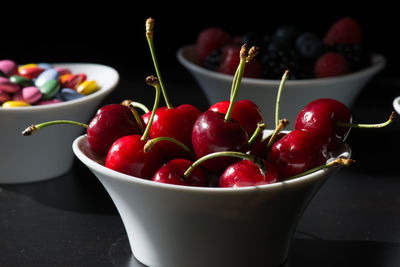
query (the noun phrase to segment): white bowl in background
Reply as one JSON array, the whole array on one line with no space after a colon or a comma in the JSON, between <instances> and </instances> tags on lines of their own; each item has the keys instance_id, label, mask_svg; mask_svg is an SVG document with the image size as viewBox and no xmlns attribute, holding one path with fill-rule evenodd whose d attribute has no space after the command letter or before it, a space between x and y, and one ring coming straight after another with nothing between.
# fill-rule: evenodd
<instances>
[{"instance_id":1,"label":"white bowl in background","mask_svg":"<svg viewBox=\"0 0 400 267\"><path fill-rule=\"evenodd\" d=\"M396 97L393 102L393 106L396 112L400 115L400 96L398 97Z\"/></svg>"},{"instance_id":2,"label":"white bowl in background","mask_svg":"<svg viewBox=\"0 0 400 267\"><path fill-rule=\"evenodd\" d=\"M284 182L252 187L230 188L191 187L159 183L127 175L107 168L101 162L105 160L91 151L86 135L82 135L73 142L73 150L78 159L82 161L102 183L112 199L121 217L127 233L132 252L136 259L148 266L157 267L189 267L254 266L275 267L284 262L288 255L292 238L298 222L308 204L323 183L337 168L324 169L308 175ZM343 157L350 157L350 147L344 146L339 154Z\"/></svg>"},{"instance_id":3,"label":"white bowl in background","mask_svg":"<svg viewBox=\"0 0 400 267\"><path fill-rule=\"evenodd\" d=\"M95 80L100 87L98 91L84 97L74 100L55 104L25 107L5 108L0 108L0 147L2 155L0 162L0 183L7 184L34 182L53 178L63 174L71 168L75 156L71 148L71 144L75 138L82 134L84 129L78 126L70 125L57 125L40 130L31 136L22 136L22 131L30 125L55 120L72 120L84 123L88 123L100 104L115 88L119 81L119 73L114 69L106 65L83 63L66 63L64 64L51 64L55 66L64 67L70 69L72 73L85 73L88 80Z\"/></svg>"},{"instance_id":4,"label":"white bowl in background","mask_svg":"<svg viewBox=\"0 0 400 267\"><path fill-rule=\"evenodd\" d=\"M297 80L287 80L281 96L280 107L280 118L285 118L289 120L288 129L293 129L293 125L299 111L313 100L320 98L332 98L340 101L350 108L364 87L371 78L384 68L386 61L385 57L381 55L374 55L372 59L373 63L371 67L352 73L335 77L313 79ZM177 59L192 75L202 89L211 105L217 102L229 99L233 76L212 71L200 66L196 62L195 45L181 47L177 52ZM238 100L243 99L248 99L254 102L260 107L267 125L271 126L275 126L275 110L277 94L280 82L279 80L257 79L243 77L238 94Z\"/></svg>"}]
</instances>

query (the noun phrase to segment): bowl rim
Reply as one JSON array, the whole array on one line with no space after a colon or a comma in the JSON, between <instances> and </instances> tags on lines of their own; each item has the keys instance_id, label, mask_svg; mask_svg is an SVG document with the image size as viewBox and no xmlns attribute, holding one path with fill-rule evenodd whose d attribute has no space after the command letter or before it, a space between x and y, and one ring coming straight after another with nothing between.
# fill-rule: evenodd
<instances>
[{"instance_id":1,"label":"bowl rim","mask_svg":"<svg viewBox=\"0 0 400 267\"><path fill-rule=\"evenodd\" d=\"M72 63L67 62L63 63L48 63L55 67L93 67L100 68L106 71L112 75L112 79L109 80L109 84L107 87L103 87L99 90L89 95L76 99L69 101L62 102L54 104L44 105L35 105L23 107L3 108L0 105L0 113L4 112L15 112L15 113L27 111L32 112L51 111L58 108L74 108L74 106L82 104L93 99L98 98L110 93L116 87L119 82L120 78L118 71L112 67L106 65L94 63L82 63L74 62Z\"/></svg>"},{"instance_id":2,"label":"bowl rim","mask_svg":"<svg viewBox=\"0 0 400 267\"><path fill-rule=\"evenodd\" d=\"M74 140L72 146L73 151L78 159L91 169L95 170L103 175L113 177L111 178L130 183L134 183L160 189L171 190L194 193L206 193L231 194L234 192L237 194L252 192L263 190L270 190L289 185L298 185L307 181L316 180L322 178L329 173L342 167L340 166L334 166L330 168L326 168L304 176L289 180L263 185L234 188L204 187L197 187L191 186L160 183L145 179L128 175L123 173L118 172L108 168L94 160L90 158L81 150L80 145L87 141L87 135L83 134ZM351 153L351 149L349 145L345 143L344 152L339 156L349 158Z\"/></svg>"},{"instance_id":3,"label":"bowl rim","mask_svg":"<svg viewBox=\"0 0 400 267\"><path fill-rule=\"evenodd\" d=\"M372 75L378 72L386 66L386 59L384 55L375 53L372 56L372 64L370 67L357 71L339 76L319 78L295 80L288 80L284 83L288 86L303 85L323 85L329 83L334 83L339 81L343 82L359 78L363 76L367 76ZM186 53L193 53L195 48L194 44L186 45L179 48L176 53L176 56L179 62L188 69L193 72L201 74L208 77L225 81L232 82L233 75L225 74L210 70L200 66L187 58ZM242 83L254 85L265 86L269 85L274 87L279 86L280 80L265 79L259 78L254 78L242 77Z\"/></svg>"},{"instance_id":4,"label":"bowl rim","mask_svg":"<svg viewBox=\"0 0 400 267\"><path fill-rule=\"evenodd\" d=\"M393 101L393 106L396 112L400 115L400 96L396 97Z\"/></svg>"}]
</instances>

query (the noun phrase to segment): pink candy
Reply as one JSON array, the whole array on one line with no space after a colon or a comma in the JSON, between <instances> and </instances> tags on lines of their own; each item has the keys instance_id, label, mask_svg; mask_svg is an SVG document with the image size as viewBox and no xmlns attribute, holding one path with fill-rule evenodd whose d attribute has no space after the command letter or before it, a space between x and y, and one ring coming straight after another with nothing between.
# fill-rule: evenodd
<instances>
[{"instance_id":1,"label":"pink candy","mask_svg":"<svg viewBox=\"0 0 400 267\"><path fill-rule=\"evenodd\" d=\"M17 64L13 61L12 60L4 59L5 60L0 60L0 71L2 71L5 75L9 77L9 76L14 75L18 73L18 68Z\"/></svg>"},{"instance_id":2,"label":"pink candy","mask_svg":"<svg viewBox=\"0 0 400 267\"><path fill-rule=\"evenodd\" d=\"M33 104L40 100L42 98L42 94L40 90L37 87L33 86L28 86L30 87L25 87L14 95L13 98L13 100L19 101L23 101L30 104Z\"/></svg>"},{"instance_id":3,"label":"pink candy","mask_svg":"<svg viewBox=\"0 0 400 267\"><path fill-rule=\"evenodd\" d=\"M0 91L7 93L11 93L11 94L15 93L19 90L19 86L15 84L14 84L7 78L0 76Z\"/></svg>"}]
</instances>

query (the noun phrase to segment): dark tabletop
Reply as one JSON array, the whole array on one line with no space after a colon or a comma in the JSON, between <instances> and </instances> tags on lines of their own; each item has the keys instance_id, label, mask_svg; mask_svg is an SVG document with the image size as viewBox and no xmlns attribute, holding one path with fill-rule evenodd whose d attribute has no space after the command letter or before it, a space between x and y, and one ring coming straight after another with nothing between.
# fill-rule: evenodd
<instances>
[{"instance_id":1,"label":"dark tabletop","mask_svg":"<svg viewBox=\"0 0 400 267\"><path fill-rule=\"evenodd\" d=\"M398 157L399 144L400 120L395 120L389 127L378 130L352 129L348 140L353 152L352 157L357 162L349 167L343 168L326 182L307 208L298 226L286 266L294 267L305 266L370 266L391 267L400 266L400 181ZM0 185L0 266L143 266L134 259L130 251L125 230L114 205L106 192L95 176L80 162L80 161L75 160L72 169L64 175L46 181L26 184ZM386 120L392 109L392 101L399 93L400 80L377 76L365 88L352 108L354 122L378 122ZM179 67L177 71L172 71L165 74L164 80L174 104L191 103L203 110L209 105L197 84L185 70ZM153 91L148 89L140 77L122 72L120 82L116 90L104 103L119 102L123 98L134 96L136 100L150 106L153 98Z\"/></svg>"}]
</instances>

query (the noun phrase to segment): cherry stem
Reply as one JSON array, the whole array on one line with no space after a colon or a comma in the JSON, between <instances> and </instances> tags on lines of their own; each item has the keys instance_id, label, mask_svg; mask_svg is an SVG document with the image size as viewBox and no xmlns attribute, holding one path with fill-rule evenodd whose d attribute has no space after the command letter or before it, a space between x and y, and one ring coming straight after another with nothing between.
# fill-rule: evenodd
<instances>
[{"instance_id":1,"label":"cherry stem","mask_svg":"<svg viewBox=\"0 0 400 267\"><path fill-rule=\"evenodd\" d=\"M148 152L155 144L161 141L168 141L176 144L186 151L186 152L192 156L194 156L194 155L190 148L180 141L170 137L158 137L148 140L144 147L144 152Z\"/></svg>"},{"instance_id":2,"label":"cherry stem","mask_svg":"<svg viewBox=\"0 0 400 267\"><path fill-rule=\"evenodd\" d=\"M248 142L248 146L251 147L256 139L262 132L266 127L266 124L264 123L258 123L257 126L256 130L254 132L250 138Z\"/></svg>"},{"instance_id":3,"label":"cherry stem","mask_svg":"<svg viewBox=\"0 0 400 267\"><path fill-rule=\"evenodd\" d=\"M146 39L147 39L151 54L153 62L156 72L161 88L162 93L167 107L169 109L173 108L172 104L170 102L167 94L165 88L160 72L158 64L155 53L154 45L153 41L154 29L154 19L149 17L146 21Z\"/></svg>"},{"instance_id":4,"label":"cherry stem","mask_svg":"<svg viewBox=\"0 0 400 267\"><path fill-rule=\"evenodd\" d=\"M185 179L187 179L191 174L195 167L196 167L205 161L213 158L226 156L235 157L243 159L249 160L256 163L261 162L261 159L258 159L256 156L247 154L242 152L232 151L222 151L220 152L216 152L208 154L198 159L184 172L183 177Z\"/></svg>"},{"instance_id":5,"label":"cherry stem","mask_svg":"<svg viewBox=\"0 0 400 267\"><path fill-rule=\"evenodd\" d=\"M280 102L283 89L286 81L288 77L289 71L290 70L286 70L283 75L279 86L277 96L276 103L275 118L275 122L277 128L279 124L280 114Z\"/></svg>"},{"instance_id":6,"label":"cherry stem","mask_svg":"<svg viewBox=\"0 0 400 267\"><path fill-rule=\"evenodd\" d=\"M148 76L146 79L146 83L149 85L153 86L156 90L156 94L154 103L151 115L148 122L144 132L141 138L142 141L147 140L148 135L150 131L151 126L153 122L156 111L158 107L159 102L161 93L160 84L158 78L154 76Z\"/></svg>"},{"instance_id":7,"label":"cherry stem","mask_svg":"<svg viewBox=\"0 0 400 267\"><path fill-rule=\"evenodd\" d=\"M393 120L395 115L395 112L392 112L387 121L382 123L376 124L355 124L351 123L337 122L336 126L337 125L338 127L342 127L359 128L381 128L385 127L390 124Z\"/></svg>"},{"instance_id":8,"label":"cherry stem","mask_svg":"<svg viewBox=\"0 0 400 267\"><path fill-rule=\"evenodd\" d=\"M280 119L277 126L273 132L267 145L267 154L270 150L272 146L275 142L276 138L278 135L288 124L289 123L287 119Z\"/></svg>"},{"instance_id":9,"label":"cherry stem","mask_svg":"<svg viewBox=\"0 0 400 267\"><path fill-rule=\"evenodd\" d=\"M231 91L230 100L230 104L224 119L226 121L230 121L233 110L234 104L236 100L243 75L244 74L245 64L249 62L256 56L258 52L258 48L253 46L250 50L248 47L246 43L242 45L240 52L240 61L233 80Z\"/></svg>"},{"instance_id":10,"label":"cherry stem","mask_svg":"<svg viewBox=\"0 0 400 267\"><path fill-rule=\"evenodd\" d=\"M297 178L307 175L326 168L330 168L336 166L348 166L356 161L353 160L348 158L337 158L327 163L316 167L301 173L294 176L283 179L280 181L282 182Z\"/></svg>"},{"instance_id":11,"label":"cherry stem","mask_svg":"<svg viewBox=\"0 0 400 267\"><path fill-rule=\"evenodd\" d=\"M121 104L128 107L131 111L140 129L141 133L143 133L144 129L144 127L143 122L140 116L136 110L134 106L131 105L131 101L129 100L124 100Z\"/></svg>"},{"instance_id":12,"label":"cherry stem","mask_svg":"<svg viewBox=\"0 0 400 267\"><path fill-rule=\"evenodd\" d=\"M51 121L38 124L30 126L23 131L22 130L22 135L25 136L29 136L31 135L42 128L53 125L60 124L71 124L79 126L87 129L88 127L88 125L83 123L78 122L69 120L53 120L55 121Z\"/></svg>"},{"instance_id":13,"label":"cherry stem","mask_svg":"<svg viewBox=\"0 0 400 267\"><path fill-rule=\"evenodd\" d=\"M128 106L128 107L131 106L135 108L138 108L144 112L142 113L148 113L150 110L143 104L139 102L131 101L133 100L124 100L121 104Z\"/></svg>"}]
</instances>

